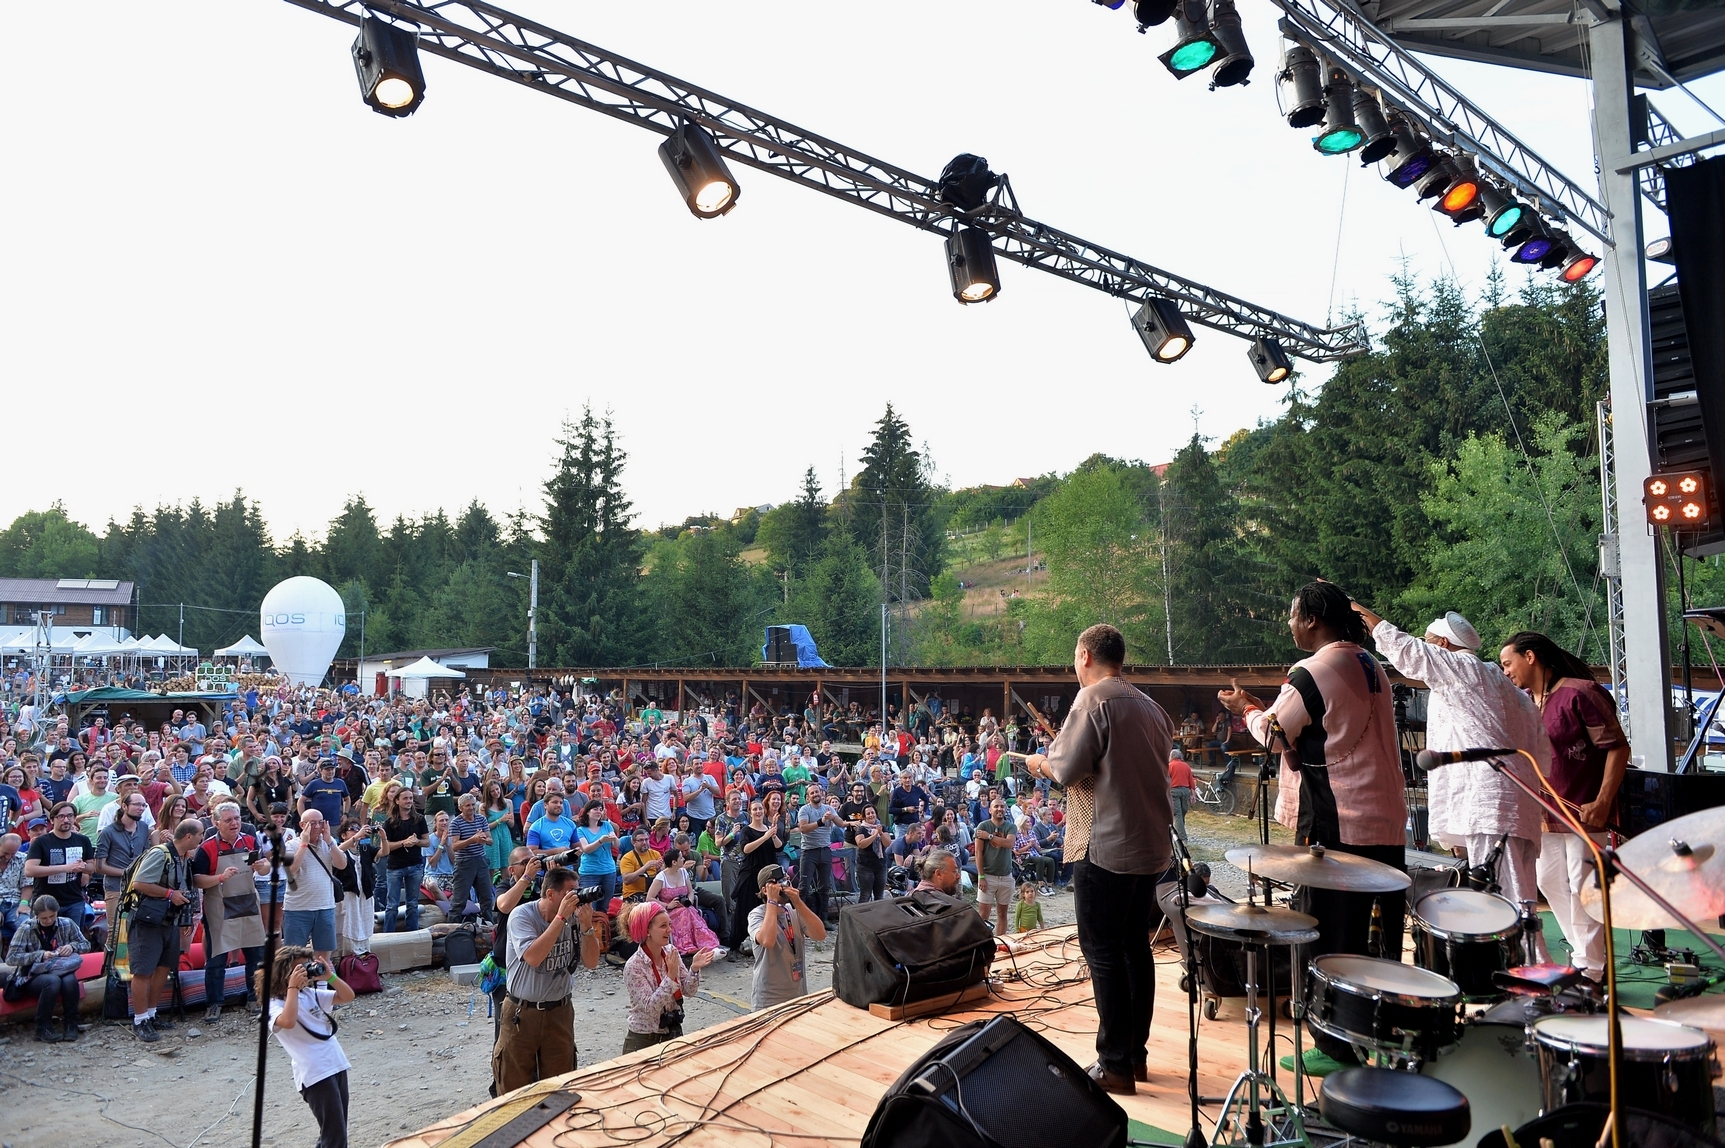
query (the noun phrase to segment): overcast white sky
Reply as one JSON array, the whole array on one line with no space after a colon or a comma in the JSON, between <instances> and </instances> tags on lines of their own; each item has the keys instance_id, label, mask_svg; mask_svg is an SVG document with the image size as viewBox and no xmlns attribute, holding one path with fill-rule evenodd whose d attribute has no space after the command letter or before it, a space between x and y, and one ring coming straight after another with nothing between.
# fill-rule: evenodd
<instances>
[{"instance_id":1,"label":"overcast white sky","mask_svg":"<svg viewBox=\"0 0 1725 1148\"><path fill-rule=\"evenodd\" d=\"M999 301L965 309L950 299L939 238L744 167L740 205L724 219L698 222L680 205L654 151L661 137L429 56L427 101L412 119L393 121L362 106L348 55L353 29L277 0L88 0L9 12L13 52L0 76L9 175L0 187L0 359L12 418L0 523L57 499L95 529L135 506L248 493L278 534L319 534L350 492L363 492L384 517L481 500L499 514L538 503L560 418L587 403L611 410L632 460L625 479L645 525L791 497L810 463L831 492L890 399L955 486L1068 468L1095 451L1162 462L1197 428L1215 438L1276 413L1282 389L1258 384L1239 341L1201 328L1193 353L1172 368L1150 364L1118 300L1006 262ZM838 4L759 0L742 5L514 0L521 13L932 178L956 152L977 152L1008 175L1027 215L1307 321L1383 299L1402 259L1422 278L1448 266L1477 287L1497 249L1476 225L1454 230L1428 210L1351 159L1322 158L1276 115L1274 10L1266 0L1241 0L1258 67L1250 86L1209 92L1197 77L1178 84L1155 62L1173 27L1138 36L1128 16L1079 0ZM1576 81L1438 60L1435 65L1539 152L1592 188L1586 88ZM1655 100L1685 131L1712 126L1679 93ZM1725 107L1718 76L1696 88Z\"/></svg>"}]
</instances>

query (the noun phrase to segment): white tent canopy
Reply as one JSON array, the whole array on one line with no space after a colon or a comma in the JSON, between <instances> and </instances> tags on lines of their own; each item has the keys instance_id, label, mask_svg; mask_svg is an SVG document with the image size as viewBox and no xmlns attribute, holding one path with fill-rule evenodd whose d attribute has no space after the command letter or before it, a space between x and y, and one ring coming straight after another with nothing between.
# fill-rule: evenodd
<instances>
[{"instance_id":1,"label":"white tent canopy","mask_svg":"<svg viewBox=\"0 0 1725 1148\"><path fill-rule=\"evenodd\" d=\"M123 641L95 631L77 643L72 651L76 656L97 657L105 657L126 652L128 648Z\"/></svg>"},{"instance_id":2,"label":"white tent canopy","mask_svg":"<svg viewBox=\"0 0 1725 1148\"><path fill-rule=\"evenodd\" d=\"M195 648L188 648L180 645L164 634L147 640L138 648L138 652L153 655L176 656L197 656L198 652Z\"/></svg>"},{"instance_id":3,"label":"white tent canopy","mask_svg":"<svg viewBox=\"0 0 1725 1148\"><path fill-rule=\"evenodd\" d=\"M214 650L214 657L249 657L268 656L268 651L266 647L255 640L248 634L233 644Z\"/></svg>"},{"instance_id":4,"label":"white tent canopy","mask_svg":"<svg viewBox=\"0 0 1725 1148\"><path fill-rule=\"evenodd\" d=\"M409 679L447 678L454 679L466 677L462 671L445 666L427 657L422 657L416 661L398 668L391 668L388 672L389 676L394 678Z\"/></svg>"}]
</instances>

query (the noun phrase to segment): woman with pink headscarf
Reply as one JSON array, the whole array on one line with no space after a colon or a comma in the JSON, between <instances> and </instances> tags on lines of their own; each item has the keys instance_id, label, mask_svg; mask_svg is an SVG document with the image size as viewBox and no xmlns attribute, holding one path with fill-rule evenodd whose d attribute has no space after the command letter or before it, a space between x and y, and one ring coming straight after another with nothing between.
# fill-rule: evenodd
<instances>
[{"instance_id":1,"label":"woman with pink headscarf","mask_svg":"<svg viewBox=\"0 0 1725 1148\"><path fill-rule=\"evenodd\" d=\"M639 946L624 967L625 984L629 993L628 1032L622 1052L626 1053L649 1047L682 1035L685 999L699 991L699 971L711 963L714 955L712 948L696 952L686 967L671 940L671 920L662 903L652 900L628 908L624 921L630 939Z\"/></svg>"}]
</instances>

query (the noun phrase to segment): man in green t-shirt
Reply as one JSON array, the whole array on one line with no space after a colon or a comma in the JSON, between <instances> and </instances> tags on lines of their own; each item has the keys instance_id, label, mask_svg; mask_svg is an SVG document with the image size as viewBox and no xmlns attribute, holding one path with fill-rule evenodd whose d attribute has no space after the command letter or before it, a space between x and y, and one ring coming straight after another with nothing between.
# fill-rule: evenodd
<instances>
[{"instance_id":1,"label":"man in green t-shirt","mask_svg":"<svg viewBox=\"0 0 1725 1148\"><path fill-rule=\"evenodd\" d=\"M97 827L102 809L117 800L118 794L109 789L110 769L104 764L90 769L88 791L74 798L72 802L77 812L77 831L94 840L98 836Z\"/></svg>"},{"instance_id":2,"label":"man in green t-shirt","mask_svg":"<svg viewBox=\"0 0 1725 1148\"><path fill-rule=\"evenodd\" d=\"M990 819L977 826L973 846L979 878L977 908L986 921L993 906L997 914L996 932L1001 935L1008 933L1008 915L1013 903L1014 884L1011 874L1012 851L1016 836L1015 825L1009 820L1004 800L997 796L990 804Z\"/></svg>"},{"instance_id":3,"label":"man in green t-shirt","mask_svg":"<svg viewBox=\"0 0 1725 1148\"><path fill-rule=\"evenodd\" d=\"M806 799L806 787L811 775L801 756L792 756L782 770L781 775L788 790L790 799L787 808L796 809L803 805Z\"/></svg>"},{"instance_id":4,"label":"man in green t-shirt","mask_svg":"<svg viewBox=\"0 0 1725 1148\"><path fill-rule=\"evenodd\" d=\"M449 760L447 750L434 748L427 765L420 775L420 787L425 796L426 817L433 818L437 812L444 812L454 815L459 786L453 763Z\"/></svg>"}]
</instances>

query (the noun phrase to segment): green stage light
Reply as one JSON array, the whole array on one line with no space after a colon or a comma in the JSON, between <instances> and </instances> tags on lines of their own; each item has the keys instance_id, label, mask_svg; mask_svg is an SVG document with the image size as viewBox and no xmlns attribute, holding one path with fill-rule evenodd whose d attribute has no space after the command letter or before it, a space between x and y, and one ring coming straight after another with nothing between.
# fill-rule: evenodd
<instances>
[{"instance_id":1,"label":"green stage light","mask_svg":"<svg viewBox=\"0 0 1725 1148\"><path fill-rule=\"evenodd\" d=\"M1217 57L1221 47L1211 27L1205 0L1181 0L1175 10L1177 40L1176 45L1158 58L1177 79L1182 79L1210 65Z\"/></svg>"},{"instance_id":2,"label":"green stage light","mask_svg":"<svg viewBox=\"0 0 1725 1148\"><path fill-rule=\"evenodd\" d=\"M1325 86L1326 106L1323 130L1313 141L1314 148L1322 154L1330 155L1346 154L1361 146L1366 137L1356 122L1354 108L1354 87L1347 74L1338 67L1331 65L1326 70L1327 81Z\"/></svg>"},{"instance_id":3,"label":"green stage light","mask_svg":"<svg viewBox=\"0 0 1725 1148\"><path fill-rule=\"evenodd\" d=\"M1526 212L1525 207L1511 197L1507 192L1488 182L1482 182L1480 189L1480 202L1486 218L1486 230L1490 237L1501 240L1515 229Z\"/></svg>"}]
</instances>

